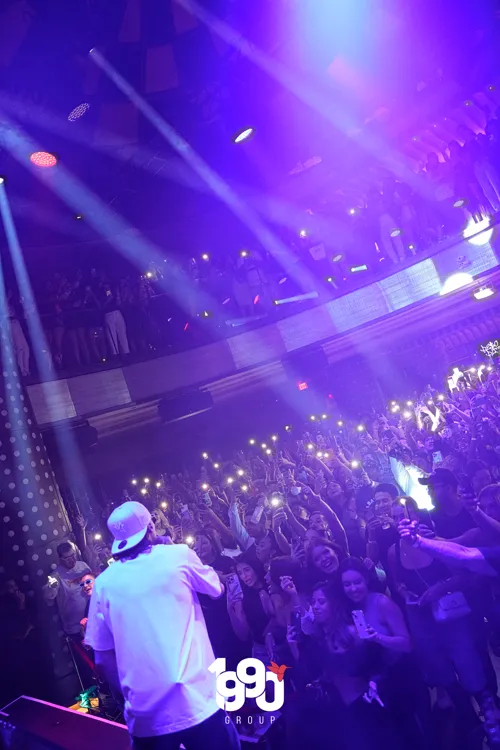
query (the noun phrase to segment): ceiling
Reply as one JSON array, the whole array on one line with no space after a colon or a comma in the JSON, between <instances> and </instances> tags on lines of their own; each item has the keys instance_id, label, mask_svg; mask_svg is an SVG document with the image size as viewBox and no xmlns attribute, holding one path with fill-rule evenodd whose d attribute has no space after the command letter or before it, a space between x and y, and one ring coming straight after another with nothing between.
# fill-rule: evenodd
<instances>
[{"instance_id":1,"label":"ceiling","mask_svg":"<svg viewBox=\"0 0 500 750\"><path fill-rule=\"evenodd\" d=\"M196 255L207 250L224 253L262 240L262 227L271 227L283 237L296 230L302 211L329 212L337 229L345 222L344 208L387 168L413 170L429 150L442 151L460 121L479 129L496 106L498 11L494 0L409 0L402 11L397 0L338 0L329 11L317 0L97 0L4 0L0 4L0 174L4 175L20 238L32 264L104 253L103 239L124 248L123 238L143 234L166 255ZM94 47L183 140L179 149L172 145L100 69L89 50ZM29 153L37 147L57 153L61 162L51 173L29 167ZM256 128L255 138L236 146L230 139L236 130L248 124ZM68 114L83 101L91 106L79 120L68 122ZM191 165L186 164L186 144L193 149ZM144 244L137 255L149 252Z\"/></svg>"}]
</instances>

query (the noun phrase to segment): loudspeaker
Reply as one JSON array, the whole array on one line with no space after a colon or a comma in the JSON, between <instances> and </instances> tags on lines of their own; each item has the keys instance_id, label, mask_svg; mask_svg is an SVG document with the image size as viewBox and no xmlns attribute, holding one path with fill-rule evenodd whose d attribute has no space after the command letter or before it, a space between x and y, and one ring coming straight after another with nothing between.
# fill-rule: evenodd
<instances>
[{"instance_id":1,"label":"loudspeaker","mask_svg":"<svg viewBox=\"0 0 500 750\"><path fill-rule=\"evenodd\" d=\"M214 404L212 396L209 391L197 390L171 398L165 398L161 400L158 406L159 415L163 423L177 421L211 409Z\"/></svg>"},{"instance_id":2,"label":"loudspeaker","mask_svg":"<svg viewBox=\"0 0 500 750\"><path fill-rule=\"evenodd\" d=\"M131 745L129 735L126 727L107 720L95 717L53 704L25 696L22 696L0 710L0 736L4 750L130 750Z\"/></svg>"}]
</instances>

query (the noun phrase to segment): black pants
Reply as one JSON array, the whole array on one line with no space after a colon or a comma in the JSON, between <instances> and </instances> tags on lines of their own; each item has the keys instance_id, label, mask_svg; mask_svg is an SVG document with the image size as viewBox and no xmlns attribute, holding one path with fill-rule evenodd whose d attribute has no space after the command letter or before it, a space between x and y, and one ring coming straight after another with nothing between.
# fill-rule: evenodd
<instances>
[{"instance_id":1,"label":"black pants","mask_svg":"<svg viewBox=\"0 0 500 750\"><path fill-rule=\"evenodd\" d=\"M218 711L203 722L188 729L174 733L159 736L142 738L133 737L133 750L178 750L181 744L188 750L239 750L240 742L236 729L232 721L228 719L223 711Z\"/></svg>"}]
</instances>

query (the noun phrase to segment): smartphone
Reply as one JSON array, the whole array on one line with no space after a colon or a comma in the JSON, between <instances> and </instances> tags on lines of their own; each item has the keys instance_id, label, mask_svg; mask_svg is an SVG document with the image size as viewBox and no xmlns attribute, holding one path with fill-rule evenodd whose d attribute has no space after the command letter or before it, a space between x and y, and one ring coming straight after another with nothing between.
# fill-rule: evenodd
<instances>
[{"instance_id":1,"label":"smartphone","mask_svg":"<svg viewBox=\"0 0 500 750\"><path fill-rule=\"evenodd\" d=\"M292 611L290 615L290 626L295 629L297 635L300 635L301 631L301 617L300 612L296 611Z\"/></svg>"},{"instance_id":2,"label":"smartphone","mask_svg":"<svg viewBox=\"0 0 500 750\"><path fill-rule=\"evenodd\" d=\"M180 506L181 512L181 517L182 521L187 522L191 521L191 515L187 504L183 504Z\"/></svg>"},{"instance_id":3,"label":"smartphone","mask_svg":"<svg viewBox=\"0 0 500 750\"><path fill-rule=\"evenodd\" d=\"M254 523L259 523L261 519L264 510L263 506L259 504L255 508L253 512L251 517L251 521Z\"/></svg>"},{"instance_id":4,"label":"smartphone","mask_svg":"<svg viewBox=\"0 0 500 750\"><path fill-rule=\"evenodd\" d=\"M206 507L210 507L212 504L211 497L210 499L210 495L207 491L201 495L201 499L203 503Z\"/></svg>"},{"instance_id":5,"label":"smartphone","mask_svg":"<svg viewBox=\"0 0 500 750\"><path fill-rule=\"evenodd\" d=\"M443 457L441 451L436 451L432 453L433 463L433 467L440 465L443 461Z\"/></svg>"},{"instance_id":6,"label":"smartphone","mask_svg":"<svg viewBox=\"0 0 500 750\"><path fill-rule=\"evenodd\" d=\"M226 577L227 596L230 601L241 601L243 598L243 593L239 579L236 574L232 574Z\"/></svg>"},{"instance_id":7,"label":"smartphone","mask_svg":"<svg viewBox=\"0 0 500 750\"><path fill-rule=\"evenodd\" d=\"M353 610L352 615L353 621L359 636L362 640L368 638L368 628L363 610Z\"/></svg>"}]
</instances>

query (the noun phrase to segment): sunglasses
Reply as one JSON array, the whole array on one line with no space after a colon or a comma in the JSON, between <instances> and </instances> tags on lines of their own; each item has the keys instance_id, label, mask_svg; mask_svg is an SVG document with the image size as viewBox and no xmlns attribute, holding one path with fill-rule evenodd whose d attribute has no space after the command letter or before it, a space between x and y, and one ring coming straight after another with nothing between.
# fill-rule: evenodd
<instances>
[{"instance_id":1,"label":"sunglasses","mask_svg":"<svg viewBox=\"0 0 500 750\"><path fill-rule=\"evenodd\" d=\"M94 583L94 579L87 579L84 581L80 582L79 586L82 588L86 585L90 585Z\"/></svg>"}]
</instances>

